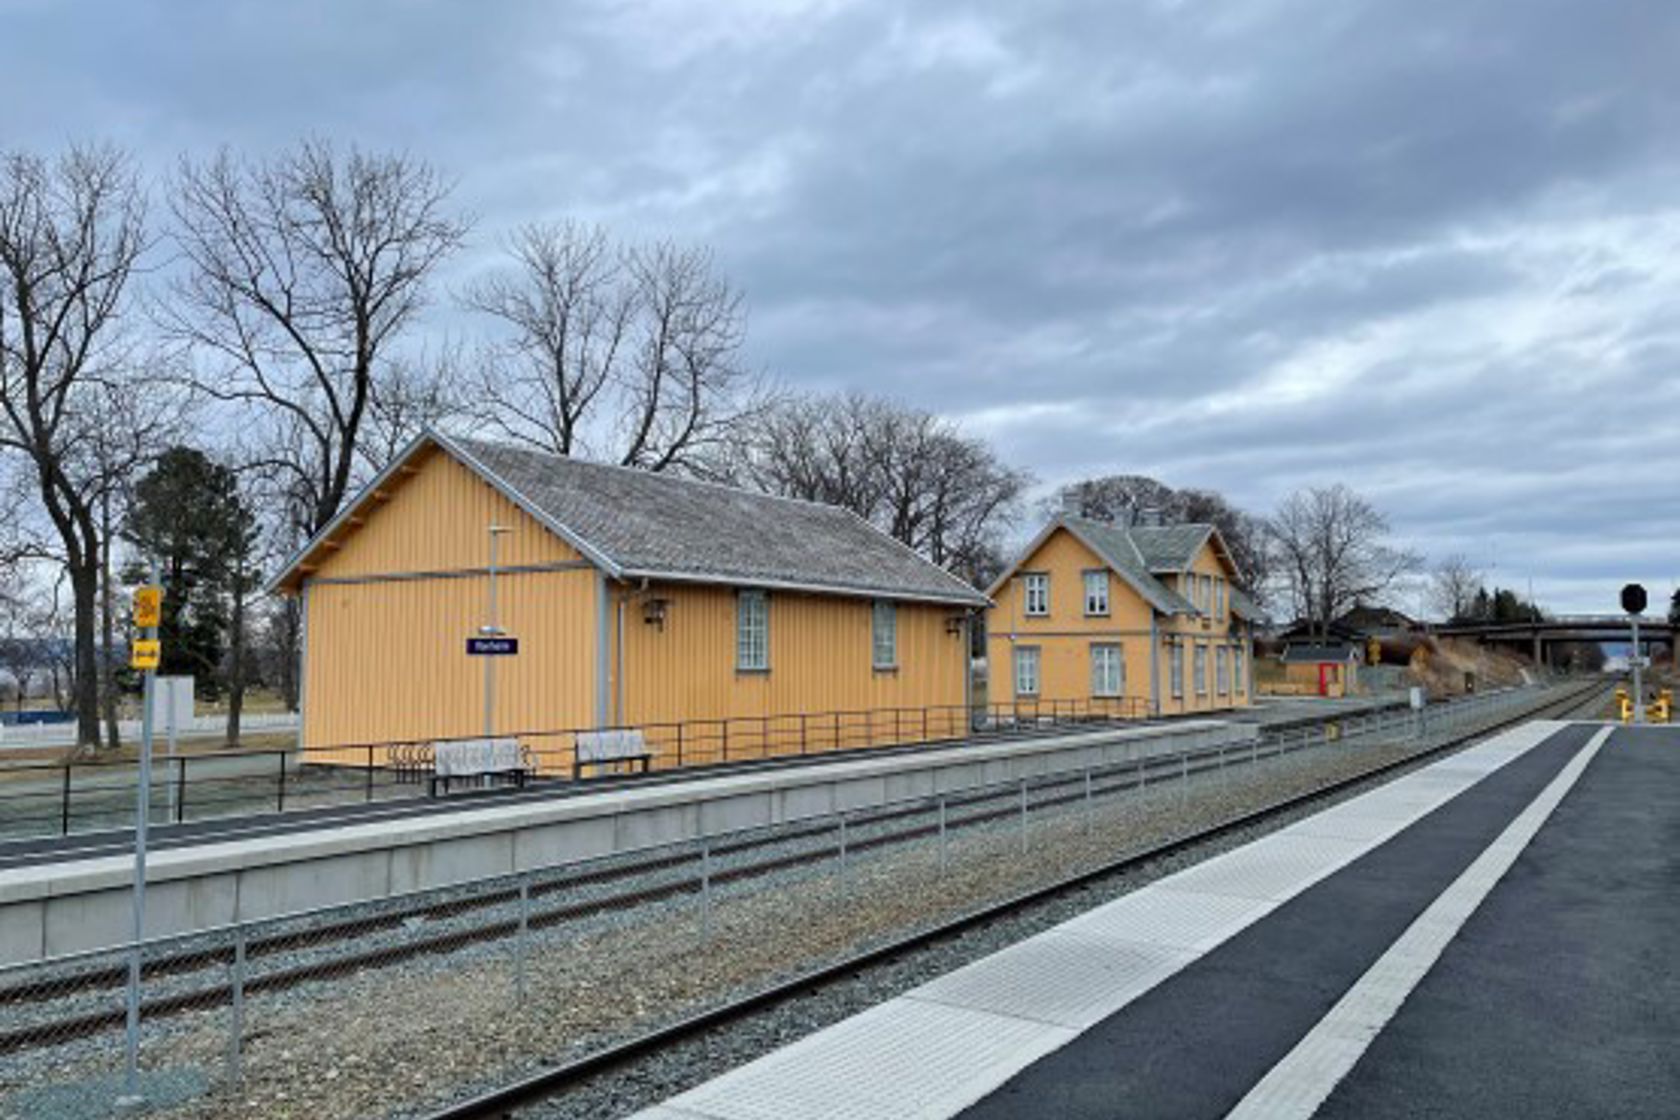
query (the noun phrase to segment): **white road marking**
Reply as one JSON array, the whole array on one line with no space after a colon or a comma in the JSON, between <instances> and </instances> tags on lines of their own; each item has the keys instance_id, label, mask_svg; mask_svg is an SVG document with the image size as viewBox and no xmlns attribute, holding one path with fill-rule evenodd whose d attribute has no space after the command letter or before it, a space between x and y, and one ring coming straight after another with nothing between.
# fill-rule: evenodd
<instances>
[{"instance_id":1,"label":"white road marking","mask_svg":"<svg viewBox=\"0 0 1680 1120\"><path fill-rule=\"evenodd\" d=\"M1306 1120L1313 1115L1377 1037L1473 913L1502 878L1582 774L1612 732L1608 727L1595 734L1535 799L1507 827L1366 972L1321 1021L1229 1112L1227 1120Z\"/></svg>"}]
</instances>

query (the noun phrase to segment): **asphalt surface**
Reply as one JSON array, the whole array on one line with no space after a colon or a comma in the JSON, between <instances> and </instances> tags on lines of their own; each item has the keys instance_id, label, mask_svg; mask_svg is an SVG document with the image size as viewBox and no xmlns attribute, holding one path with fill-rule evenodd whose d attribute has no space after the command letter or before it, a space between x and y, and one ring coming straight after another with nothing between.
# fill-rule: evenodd
<instances>
[{"instance_id":1,"label":"asphalt surface","mask_svg":"<svg viewBox=\"0 0 1680 1120\"><path fill-rule=\"evenodd\" d=\"M1680 820L1680 731L1618 730L1556 811L1317 1115L1335 1120L1413 1117L1634 1118L1680 1116Z\"/></svg>"},{"instance_id":2,"label":"asphalt surface","mask_svg":"<svg viewBox=\"0 0 1680 1120\"><path fill-rule=\"evenodd\" d=\"M969 1120L1092 1120L1122 1117L1209 1118L1224 1116L1304 1036L1422 912L1543 789L1598 728L1582 725L1566 727L1364 856L1304 892L1060 1050L1040 1060L960 1115ZM1523 1115L1485 1108L1462 1115ZM1403 1103L1393 1115L1426 1115ZM1358 1101L1343 1116L1366 1116Z\"/></svg>"}]
</instances>

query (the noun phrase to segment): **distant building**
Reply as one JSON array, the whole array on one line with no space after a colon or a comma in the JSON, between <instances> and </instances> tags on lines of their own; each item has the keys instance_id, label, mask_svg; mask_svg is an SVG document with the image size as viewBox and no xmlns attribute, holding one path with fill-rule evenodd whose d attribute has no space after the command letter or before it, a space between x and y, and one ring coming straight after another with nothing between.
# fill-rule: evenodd
<instances>
[{"instance_id":1,"label":"distant building","mask_svg":"<svg viewBox=\"0 0 1680 1120\"><path fill-rule=\"evenodd\" d=\"M1252 627L1259 611L1236 586L1240 574L1218 529L1207 524L1125 526L1064 513L1045 527L993 584L987 626L991 702L1035 709L1091 710L1138 716L1220 710L1248 705L1252 696Z\"/></svg>"},{"instance_id":2,"label":"distant building","mask_svg":"<svg viewBox=\"0 0 1680 1120\"><path fill-rule=\"evenodd\" d=\"M309 748L482 735L485 721L484 657L468 655L468 638L503 636L517 642L517 655L496 657L492 727L540 749L566 749L561 729L629 726L641 730L666 761L680 749L686 762L749 756L768 738L785 751L901 741L965 730L969 617L988 602L982 594L846 510L685 479L429 433L409 446L282 570L274 586L304 603L303 740ZM489 529L498 526L496 634L489 635Z\"/></svg>"},{"instance_id":3,"label":"distant building","mask_svg":"<svg viewBox=\"0 0 1680 1120\"><path fill-rule=\"evenodd\" d=\"M1291 641L1285 648L1281 658L1285 681L1292 691L1328 697L1342 697L1357 690L1358 670L1362 659L1359 643L1332 640L1327 642Z\"/></svg>"}]
</instances>

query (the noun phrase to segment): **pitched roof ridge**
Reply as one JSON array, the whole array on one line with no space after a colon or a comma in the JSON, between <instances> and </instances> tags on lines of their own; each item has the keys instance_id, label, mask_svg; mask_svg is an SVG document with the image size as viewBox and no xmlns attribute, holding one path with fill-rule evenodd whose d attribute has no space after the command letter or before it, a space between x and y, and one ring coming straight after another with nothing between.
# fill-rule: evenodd
<instances>
[{"instance_id":1,"label":"pitched roof ridge","mask_svg":"<svg viewBox=\"0 0 1680 1120\"><path fill-rule=\"evenodd\" d=\"M822 501L778 494L729 483L621 464L562 454L512 442L441 433L447 439L457 443L471 444L521 454L526 454L581 468L618 472L670 484L707 488L746 495L750 497L852 513L844 507Z\"/></svg>"}]
</instances>

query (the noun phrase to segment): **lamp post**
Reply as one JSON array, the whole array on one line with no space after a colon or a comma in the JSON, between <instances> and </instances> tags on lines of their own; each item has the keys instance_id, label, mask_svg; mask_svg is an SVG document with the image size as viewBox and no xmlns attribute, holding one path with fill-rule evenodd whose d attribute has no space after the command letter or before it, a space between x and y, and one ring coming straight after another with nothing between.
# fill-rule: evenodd
<instances>
[{"instance_id":1,"label":"lamp post","mask_svg":"<svg viewBox=\"0 0 1680 1120\"><path fill-rule=\"evenodd\" d=\"M503 633L498 623L496 586L498 537L512 532L512 528L491 523L487 529L489 544L487 622L480 628L481 635L488 638L500 637ZM484 736L488 739L494 736L494 677L496 656L484 656Z\"/></svg>"}]
</instances>

